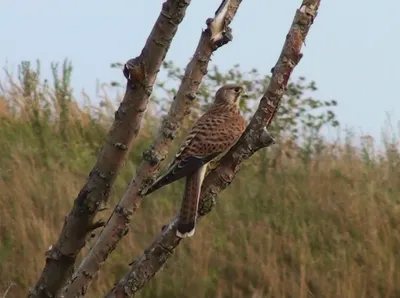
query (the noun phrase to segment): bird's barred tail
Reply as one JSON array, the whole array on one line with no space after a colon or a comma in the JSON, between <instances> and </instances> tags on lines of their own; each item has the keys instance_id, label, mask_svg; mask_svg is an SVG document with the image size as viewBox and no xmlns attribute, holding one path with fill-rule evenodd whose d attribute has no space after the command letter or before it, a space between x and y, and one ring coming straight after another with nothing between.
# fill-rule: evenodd
<instances>
[{"instance_id":1,"label":"bird's barred tail","mask_svg":"<svg viewBox=\"0 0 400 298\"><path fill-rule=\"evenodd\" d=\"M197 215L198 205L201 187L202 182L204 177L206 166L203 166L191 175L186 178L186 182L183 200L182 201L178 224L176 233L178 237L183 238L190 237L194 235Z\"/></svg>"}]
</instances>

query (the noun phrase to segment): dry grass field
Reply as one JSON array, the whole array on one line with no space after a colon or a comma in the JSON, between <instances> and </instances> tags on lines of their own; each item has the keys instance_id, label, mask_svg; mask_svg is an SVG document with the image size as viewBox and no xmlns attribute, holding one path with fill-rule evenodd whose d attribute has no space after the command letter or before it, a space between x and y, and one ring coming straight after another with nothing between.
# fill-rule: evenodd
<instances>
[{"instance_id":1,"label":"dry grass field","mask_svg":"<svg viewBox=\"0 0 400 298\"><path fill-rule=\"evenodd\" d=\"M328 143L316 154L305 156L307 152L299 147L280 144L269 150L261 151L246 163L233 183L223 194L215 210L201 222L194 238L183 242L166 265L140 293L138 297L182 297L201 298L205 297L334 298L400 298L400 156L395 141L385 143L381 154L375 152L372 143L360 149L351 144L355 140L350 137L334 145ZM113 115L106 107L88 106L80 109L72 100L63 100L62 85L58 91L41 85L30 87L29 82L2 81L0 92L0 297L11 282L15 283L6 297L24 297L35 282L44 264L44 253L55 240L79 190L96 159ZM182 183L175 183L146 198L140 210L134 215L130 231L110 257L88 292L87 297L99 297L113 285L128 268L128 264L145 248L179 207ZM145 124L115 185L109 203L110 207L118 201L149 143L158 120L148 114ZM106 220L112 207L99 215Z\"/></svg>"}]
</instances>

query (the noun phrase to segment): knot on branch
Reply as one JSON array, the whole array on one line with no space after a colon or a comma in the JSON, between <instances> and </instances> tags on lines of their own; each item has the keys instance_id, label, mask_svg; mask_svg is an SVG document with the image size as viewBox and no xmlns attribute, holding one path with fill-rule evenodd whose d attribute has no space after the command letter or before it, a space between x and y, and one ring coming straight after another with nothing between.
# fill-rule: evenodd
<instances>
[{"instance_id":1,"label":"knot on branch","mask_svg":"<svg viewBox=\"0 0 400 298\"><path fill-rule=\"evenodd\" d=\"M196 98L196 93L194 92L188 92L187 91L186 96L189 100L190 101L194 101Z\"/></svg>"},{"instance_id":2,"label":"knot on branch","mask_svg":"<svg viewBox=\"0 0 400 298\"><path fill-rule=\"evenodd\" d=\"M133 215L133 211L128 209L129 208L122 207L118 205L115 209L115 213L116 213L122 216L127 220L129 221L131 216Z\"/></svg>"},{"instance_id":3,"label":"knot on branch","mask_svg":"<svg viewBox=\"0 0 400 298\"><path fill-rule=\"evenodd\" d=\"M119 142L116 142L112 144L114 147L122 151L126 151L128 150L128 146L124 144Z\"/></svg>"},{"instance_id":4,"label":"knot on branch","mask_svg":"<svg viewBox=\"0 0 400 298\"><path fill-rule=\"evenodd\" d=\"M176 131L175 129L171 129L166 127L164 127L162 131L162 133L166 139L174 140L176 137Z\"/></svg>"},{"instance_id":5,"label":"knot on branch","mask_svg":"<svg viewBox=\"0 0 400 298\"><path fill-rule=\"evenodd\" d=\"M165 116L162 122L162 133L164 137L168 139L173 140L176 138L176 133L179 127L176 121L171 121L170 117L168 115L166 118Z\"/></svg>"},{"instance_id":6,"label":"knot on branch","mask_svg":"<svg viewBox=\"0 0 400 298\"><path fill-rule=\"evenodd\" d=\"M138 57L131 59L126 62L123 69L123 73L128 82L132 84L132 82L142 82L146 79L146 74L144 64L142 60Z\"/></svg>"},{"instance_id":7,"label":"knot on branch","mask_svg":"<svg viewBox=\"0 0 400 298\"><path fill-rule=\"evenodd\" d=\"M155 166L159 164L165 157L160 154L159 153L159 152L155 150L153 146L150 147L150 148L143 152L142 157L143 155L143 159L147 161L151 166Z\"/></svg>"},{"instance_id":8,"label":"knot on branch","mask_svg":"<svg viewBox=\"0 0 400 298\"><path fill-rule=\"evenodd\" d=\"M208 196L199 202L198 215L200 216L204 216L209 213L210 213L216 204L216 201L214 196Z\"/></svg>"}]
</instances>

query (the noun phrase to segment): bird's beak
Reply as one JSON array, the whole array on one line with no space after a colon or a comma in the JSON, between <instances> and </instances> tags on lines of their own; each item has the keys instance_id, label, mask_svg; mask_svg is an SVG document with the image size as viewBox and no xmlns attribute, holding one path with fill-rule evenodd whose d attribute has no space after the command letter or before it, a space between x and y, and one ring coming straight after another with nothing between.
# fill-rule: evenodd
<instances>
[{"instance_id":1,"label":"bird's beak","mask_svg":"<svg viewBox=\"0 0 400 298\"><path fill-rule=\"evenodd\" d=\"M237 97L235 101L235 102L238 106L240 102L242 99L247 99L249 97L245 90L243 89L241 93L240 92L240 96Z\"/></svg>"}]
</instances>

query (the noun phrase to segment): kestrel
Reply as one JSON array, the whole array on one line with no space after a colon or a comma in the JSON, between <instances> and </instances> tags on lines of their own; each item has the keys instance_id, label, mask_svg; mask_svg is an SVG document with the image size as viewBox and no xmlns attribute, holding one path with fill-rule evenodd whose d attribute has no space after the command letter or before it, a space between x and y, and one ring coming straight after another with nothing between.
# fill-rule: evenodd
<instances>
[{"instance_id":1,"label":"kestrel","mask_svg":"<svg viewBox=\"0 0 400 298\"><path fill-rule=\"evenodd\" d=\"M186 177L186 183L176 233L180 238L190 237L194 235L200 191L208 163L222 153L226 152L239 138L245 129L246 123L240 112L239 104L241 96L245 96L244 88L240 85L236 84L228 84L221 87L216 93L214 102L208 111L199 118L182 144L180 149L173 160L167 168L166 173L160 176L142 195L147 195L164 186L184 177Z\"/></svg>"}]
</instances>

